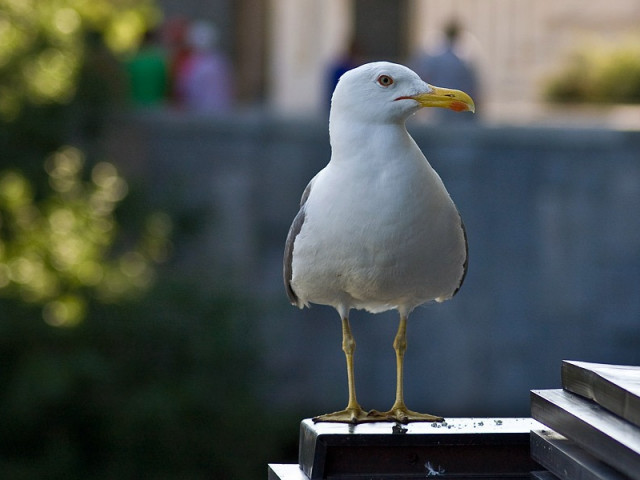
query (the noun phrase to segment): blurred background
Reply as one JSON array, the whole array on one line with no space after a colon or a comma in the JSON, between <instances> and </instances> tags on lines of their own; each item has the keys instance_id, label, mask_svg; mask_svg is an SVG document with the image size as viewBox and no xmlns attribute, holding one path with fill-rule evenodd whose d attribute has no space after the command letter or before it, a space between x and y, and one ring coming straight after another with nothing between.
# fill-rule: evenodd
<instances>
[{"instance_id":1,"label":"blurred background","mask_svg":"<svg viewBox=\"0 0 640 480\"><path fill-rule=\"evenodd\" d=\"M636 0L454 0L91 0L0 0L0 473L3 478L265 478L267 463L296 463L299 420L344 407L348 396L339 320L334 310L319 305L301 312L288 304L280 277L284 240L305 185L329 159L327 119L331 89L342 72L364 62L384 59L408 64L433 84L466 89L477 99L477 115L422 112L409 122L410 131L445 182L467 225L471 263L464 287L450 303L420 307L411 317L406 365L406 400L411 408L445 416L529 416L529 389L559 387L561 359L639 365L640 355L640 5ZM358 396L364 408L388 409L395 391L394 340L397 315L353 312Z\"/></svg>"}]
</instances>

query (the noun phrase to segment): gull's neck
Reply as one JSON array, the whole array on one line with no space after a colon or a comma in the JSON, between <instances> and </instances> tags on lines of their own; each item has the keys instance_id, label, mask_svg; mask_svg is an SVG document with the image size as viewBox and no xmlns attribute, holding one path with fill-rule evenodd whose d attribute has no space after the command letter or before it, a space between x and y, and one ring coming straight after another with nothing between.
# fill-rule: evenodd
<instances>
[{"instance_id":1,"label":"gull's neck","mask_svg":"<svg viewBox=\"0 0 640 480\"><path fill-rule=\"evenodd\" d=\"M404 121L383 123L377 122L360 121L332 116L330 120L330 139L332 151L332 159L340 159L344 161L355 160L365 155L370 159L379 157L384 161L394 161L384 152L403 151L397 149L418 149L407 131Z\"/></svg>"}]
</instances>

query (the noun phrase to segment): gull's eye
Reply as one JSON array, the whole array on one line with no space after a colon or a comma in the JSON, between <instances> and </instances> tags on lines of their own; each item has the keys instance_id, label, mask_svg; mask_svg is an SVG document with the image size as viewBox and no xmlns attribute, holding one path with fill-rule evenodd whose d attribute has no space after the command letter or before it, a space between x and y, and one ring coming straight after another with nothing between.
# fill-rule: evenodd
<instances>
[{"instance_id":1,"label":"gull's eye","mask_svg":"<svg viewBox=\"0 0 640 480\"><path fill-rule=\"evenodd\" d=\"M384 75L380 75L377 79L377 82L380 86L385 87L387 87L393 84L394 82L393 78L391 76L382 74Z\"/></svg>"}]
</instances>

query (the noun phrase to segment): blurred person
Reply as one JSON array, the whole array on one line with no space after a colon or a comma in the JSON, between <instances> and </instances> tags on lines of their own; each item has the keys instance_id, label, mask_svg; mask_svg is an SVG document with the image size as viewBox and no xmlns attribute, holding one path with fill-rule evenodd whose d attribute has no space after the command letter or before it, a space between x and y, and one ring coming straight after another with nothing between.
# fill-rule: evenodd
<instances>
[{"instance_id":1,"label":"blurred person","mask_svg":"<svg viewBox=\"0 0 640 480\"><path fill-rule=\"evenodd\" d=\"M165 23L162 30L163 38L163 42L168 52L168 92L169 102L173 105L178 107L183 103L180 94L176 80L182 76L182 72L191 54L191 49L187 42L187 33L189 29L189 22L185 17L179 16L175 16L168 19Z\"/></svg>"},{"instance_id":2,"label":"blurred person","mask_svg":"<svg viewBox=\"0 0 640 480\"><path fill-rule=\"evenodd\" d=\"M232 107L232 79L230 63L226 56L218 49L218 31L211 23L203 21L197 21L189 27L186 37L187 43L191 50L190 54L184 60L180 68L177 72L176 85L181 103L187 110L202 112L226 112Z\"/></svg>"},{"instance_id":3,"label":"blurred person","mask_svg":"<svg viewBox=\"0 0 640 480\"><path fill-rule=\"evenodd\" d=\"M84 40L85 44L84 59L80 69L77 81L76 94L70 106L72 113L68 118L75 144L82 148L90 159L101 152L101 136L104 132L105 124L109 115L127 103L129 90L127 76L122 63L116 57L104 41L103 33L93 30L86 32Z\"/></svg>"},{"instance_id":4,"label":"blurred person","mask_svg":"<svg viewBox=\"0 0 640 480\"><path fill-rule=\"evenodd\" d=\"M436 53L427 53L418 55L410 64L422 79L435 86L444 85L467 92L475 101L478 97L478 81L476 73L471 63L462 58L458 53L460 37L463 30L457 20L452 20L444 28L444 46ZM429 112L436 120L445 122L454 121L477 121L477 115L458 115L454 112L442 109L436 109L439 111Z\"/></svg>"},{"instance_id":5,"label":"blurred person","mask_svg":"<svg viewBox=\"0 0 640 480\"><path fill-rule=\"evenodd\" d=\"M140 106L150 106L162 104L166 99L168 91L168 80L167 57L165 50L156 42L156 31L150 31L145 34L142 46L136 54L127 62L126 67L129 78L130 97L134 104Z\"/></svg>"}]
</instances>

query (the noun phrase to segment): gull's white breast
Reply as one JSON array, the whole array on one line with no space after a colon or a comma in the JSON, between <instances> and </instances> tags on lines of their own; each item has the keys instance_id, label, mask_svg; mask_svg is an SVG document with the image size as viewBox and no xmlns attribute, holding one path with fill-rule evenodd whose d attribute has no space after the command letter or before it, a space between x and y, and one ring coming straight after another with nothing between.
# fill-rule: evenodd
<instances>
[{"instance_id":1,"label":"gull's white breast","mask_svg":"<svg viewBox=\"0 0 640 480\"><path fill-rule=\"evenodd\" d=\"M405 130L403 135L386 138L383 143L373 141L368 148L361 147L357 158L342 159L334 155L331 161L314 179L304 209L304 222L293 246L291 286L302 302L332 305L337 308L362 308L374 312L400 307L410 310L426 301L449 299L461 284L466 256L466 240L459 214L437 173L433 170ZM401 151L402 155L387 153Z\"/></svg>"}]
</instances>

